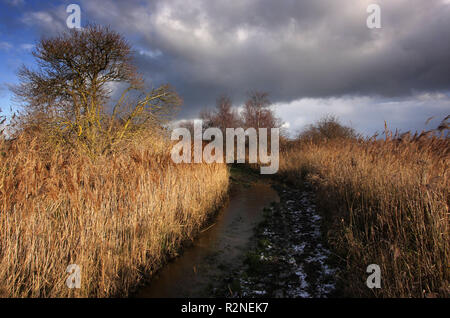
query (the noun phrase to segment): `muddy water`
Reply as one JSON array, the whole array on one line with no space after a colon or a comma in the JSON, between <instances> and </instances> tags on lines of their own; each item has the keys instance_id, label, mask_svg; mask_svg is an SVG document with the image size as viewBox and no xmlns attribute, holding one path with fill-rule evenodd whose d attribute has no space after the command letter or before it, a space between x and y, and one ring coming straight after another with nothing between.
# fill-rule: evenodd
<instances>
[{"instance_id":1,"label":"muddy water","mask_svg":"<svg viewBox=\"0 0 450 318\"><path fill-rule=\"evenodd\" d=\"M148 285L144 287L138 292L137 297L210 297L213 289L218 287L225 274L234 269L238 270L248 249L254 228L262 219L263 208L269 206L271 202L280 200L277 194L268 184L260 183L255 183L249 186L239 185L233 185L228 203L219 212L212 227L206 229L197 239L192 246L187 248L181 256L165 266Z\"/></svg>"}]
</instances>

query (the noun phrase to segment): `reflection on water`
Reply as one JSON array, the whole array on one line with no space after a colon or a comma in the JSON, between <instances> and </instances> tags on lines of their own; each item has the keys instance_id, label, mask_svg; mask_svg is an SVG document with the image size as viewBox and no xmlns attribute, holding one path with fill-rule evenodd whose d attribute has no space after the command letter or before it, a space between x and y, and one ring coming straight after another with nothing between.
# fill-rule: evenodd
<instances>
[{"instance_id":1,"label":"reflection on water","mask_svg":"<svg viewBox=\"0 0 450 318\"><path fill-rule=\"evenodd\" d=\"M247 187L240 185L233 185L228 203L219 212L213 226L200 234L193 246L186 248L183 255L166 265L147 286L143 287L138 293L136 297L209 297L208 291L218 283L222 273L240 265L253 232L253 227L261 221L263 208L269 206L270 202L279 200L277 193L267 184L257 183Z\"/></svg>"}]
</instances>

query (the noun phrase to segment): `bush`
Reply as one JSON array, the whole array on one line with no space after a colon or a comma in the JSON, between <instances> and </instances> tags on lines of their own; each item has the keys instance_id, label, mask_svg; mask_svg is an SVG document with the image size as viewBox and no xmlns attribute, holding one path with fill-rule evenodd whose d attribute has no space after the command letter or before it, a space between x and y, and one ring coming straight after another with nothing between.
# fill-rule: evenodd
<instances>
[{"instance_id":1,"label":"bush","mask_svg":"<svg viewBox=\"0 0 450 318\"><path fill-rule=\"evenodd\" d=\"M341 139L355 139L359 137L359 136L353 128L342 125L337 117L330 115L323 118L313 125L311 125L298 135L298 140L308 141L316 143L326 140Z\"/></svg>"}]
</instances>

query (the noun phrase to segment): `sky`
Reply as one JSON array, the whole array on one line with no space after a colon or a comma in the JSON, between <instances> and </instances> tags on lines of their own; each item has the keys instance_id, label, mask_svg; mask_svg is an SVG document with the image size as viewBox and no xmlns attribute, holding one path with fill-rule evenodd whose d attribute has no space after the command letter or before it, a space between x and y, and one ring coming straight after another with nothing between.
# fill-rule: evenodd
<instances>
[{"instance_id":1,"label":"sky","mask_svg":"<svg viewBox=\"0 0 450 318\"><path fill-rule=\"evenodd\" d=\"M16 71L21 64L33 67L34 63L31 53L34 45L42 36L51 36L66 31L67 7L71 3L80 5L82 26L92 23L110 26L124 36L133 46L136 64L149 85L172 84L185 102L177 119L194 119L201 109L214 107L216 98L222 94L229 94L235 106L241 108L250 90L268 91L276 113L293 135L326 114L333 114L362 133L370 135L383 130L385 120L390 128L403 131L435 128L450 112L450 0L170 0L129 0L125 1L99 0L59 1L0 0L0 107L7 116L16 109L7 85L17 83ZM369 15L366 8L374 2L381 7L381 28L369 29L366 22ZM426 125L429 117L435 117Z\"/></svg>"}]
</instances>

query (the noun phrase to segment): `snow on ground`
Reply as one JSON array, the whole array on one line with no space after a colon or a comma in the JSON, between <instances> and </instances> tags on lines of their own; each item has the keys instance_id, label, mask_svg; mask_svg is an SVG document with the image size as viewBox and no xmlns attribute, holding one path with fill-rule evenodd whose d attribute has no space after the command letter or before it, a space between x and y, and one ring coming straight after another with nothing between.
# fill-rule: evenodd
<instances>
[{"instance_id":1,"label":"snow on ground","mask_svg":"<svg viewBox=\"0 0 450 318\"><path fill-rule=\"evenodd\" d=\"M265 218L257 230L255 236L258 243L256 248L249 253L245 262L246 266L238 273L234 273L232 278L228 278L228 289L232 291L234 297L284 297L293 298L326 297L335 290L335 277L336 269L329 264L330 251L323 246L321 227L322 218L316 210L314 193L309 189L299 190L284 186L277 186L280 198L280 203L273 204L270 209L265 211Z\"/></svg>"}]
</instances>

